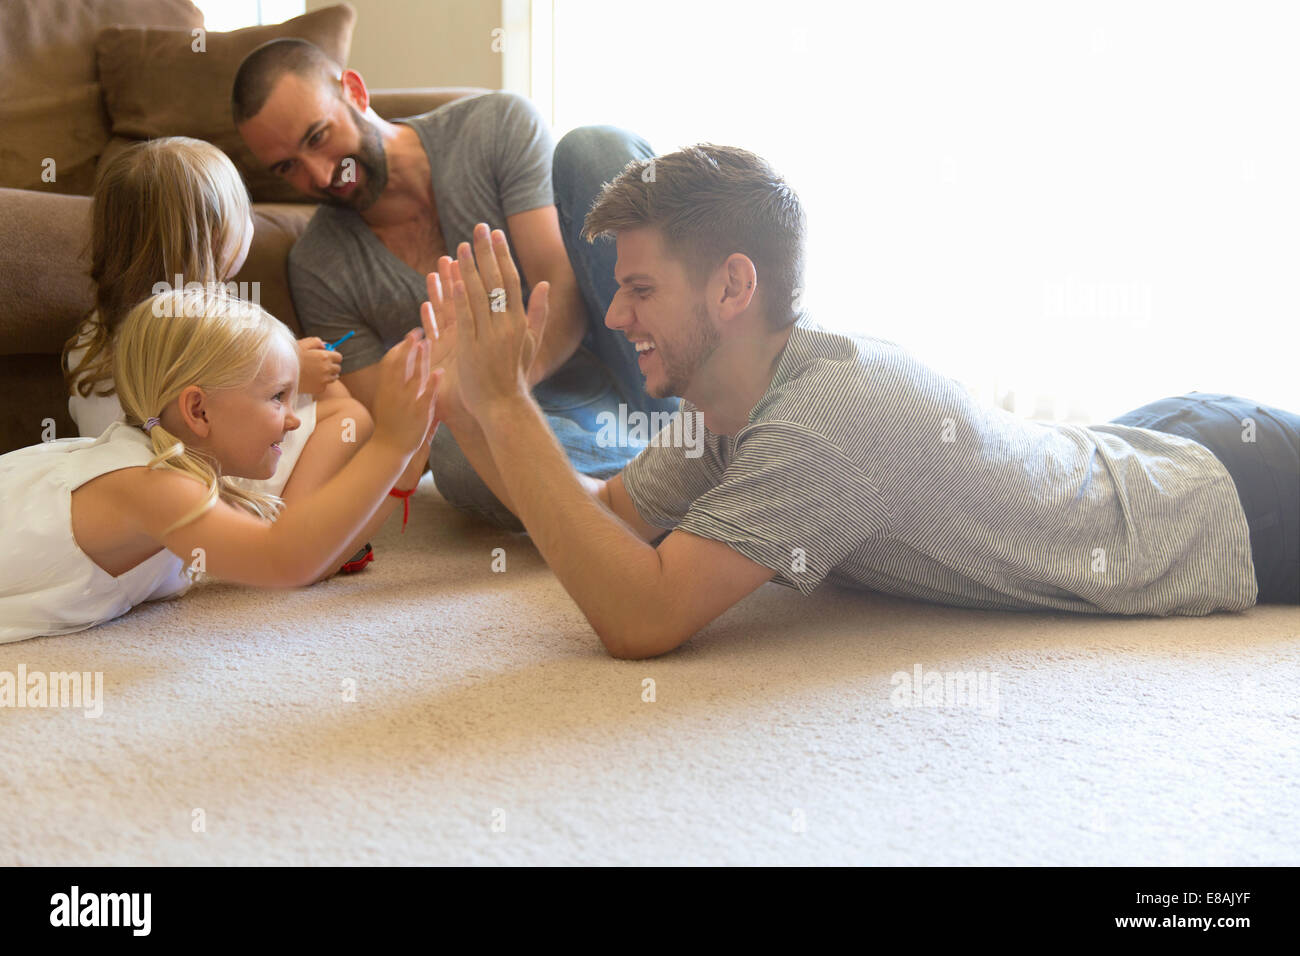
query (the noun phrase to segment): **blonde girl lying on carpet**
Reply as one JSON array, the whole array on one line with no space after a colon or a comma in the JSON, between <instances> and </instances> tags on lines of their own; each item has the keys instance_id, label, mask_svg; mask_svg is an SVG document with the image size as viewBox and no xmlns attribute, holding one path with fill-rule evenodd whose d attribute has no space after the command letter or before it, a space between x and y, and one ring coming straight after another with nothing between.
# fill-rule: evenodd
<instances>
[{"instance_id":1,"label":"blonde girl lying on carpet","mask_svg":"<svg viewBox=\"0 0 1300 956\"><path fill-rule=\"evenodd\" d=\"M327 576L384 522L402 494L413 490L424 470L434 427L434 397L441 370L431 371L429 345L418 328L390 350L381 365L381 383L374 406L374 434L340 471L313 491L287 503L235 479L269 480L276 472L283 442L300 423L293 407L301 354L288 328L255 304L212 292L170 292L147 299L130 311L115 336L112 375L124 416L97 438L62 439L0 455L0 524L10 545L0 557L0 642L81 630L117 617L141 602L180 595L199 570L230 582L269 587L301 587Z\"/></svg>"},{"instance_id":2,"label":"blonde girl lying on carpet","mask_svg":"<svg viewBox=\"0 0 1300 956\"><path fill-rule=\"evenodd\" d=\"M211 290L234 276L243 265L251 245L253 225L249 196L234 165L220 149L205 141L183 137L166 137L133 145L108 163L96 186L92 212L91 277L95 285L95 307L65 345L64 373L70 390L69 411L82 437L97 437L124 414L111 376L115 334L129 310L151 294L195 282ZM301 424L285 439L278 470L270 479L243 481L246 490L280 496L289 502L312 492L339 471L370 433L371 417L338 380L342 358L316 337L298 340L300 368L294 412ZM345 430L358 441L340 441Z\"/></svg>"}]
</instances>

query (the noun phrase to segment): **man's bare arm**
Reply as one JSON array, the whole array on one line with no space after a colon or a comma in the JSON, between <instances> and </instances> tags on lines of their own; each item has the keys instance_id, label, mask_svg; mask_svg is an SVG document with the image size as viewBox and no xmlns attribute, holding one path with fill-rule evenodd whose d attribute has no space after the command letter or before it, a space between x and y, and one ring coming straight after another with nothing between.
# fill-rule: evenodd
<instances>
[{"instance_id":1,"label":"man's bare arm","mask_svg":"<svg viewBox=\"0 0 1300 956\"><path fill-rule=\"evenodd\" d=\"M775 573L723 543L676 530L658 548L650 545L585 489L529 390L524 377L535 332L544 323L547 304L542 288L537 289L526 316L521 303L519 277L503 234L480 224L474 232L474 247L486 281L480 279L469 243L458 247L459 279L453 284L452 297L457 318L456 379L462 401L478 421L509 498L541 554L587 618L611 656L634 658L648 657L671 650L772 577ZM507 310L495 314L490 308L488 290L499 287L507 289Z\"/></svg>"},{"instance_id":2,"label":"man's bare arm","mask_svg":"<svg viewBox=\"0 0 1300 956\"><path fill-rule=\"evenodd\" d=\"M774 576L773 571L737 553L725 544L679 531L672 532L656 549L585 491L534 400L523 394L478 410L493 459L507 463L503 481L533 542L613 657L639 659L669 652Z\"/></svg>"},{"instance_id":3,"label":"man's bare arm","mask_svg":"<svg viewBox=\"0 0 1300 956\"><path fill-rule=\"evenodd\" d=\"M458 265L444 256L439 263L439 272L427 275L428 301L421 307L421 321L426 338L434 344L434 365L446 369L442 392L438 399L438 415L443 427L450 428L462 452L480 477L501 503L515 513L511 498L479 424L464 406L457 386L455 352L460 323L453 303L444 293L459 277ZM663 536L663 530L643 521L624 487L621 474L606 481L575 472L574 476L585 489L647 543Z\"/></svg>"}]
</instances>

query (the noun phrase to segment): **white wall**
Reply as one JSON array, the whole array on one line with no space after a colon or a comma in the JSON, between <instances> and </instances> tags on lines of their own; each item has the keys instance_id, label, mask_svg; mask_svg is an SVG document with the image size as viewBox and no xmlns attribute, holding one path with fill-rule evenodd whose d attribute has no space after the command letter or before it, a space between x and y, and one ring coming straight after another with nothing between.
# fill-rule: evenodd
<instances>
[{"instance_id":1,"label":"white wall","mask_svg":"<svg viewBox=\"0 0 1300 956\"><path fill-rule=\"evenodd\" d=\"M494 52L494 29L503 28L502 0L348 0L358 13L348 65L360 72L370 88L389 88L441 86L480 86L492 89L503 88L504 52ZM308 11L334 5L335 0L307 0Z\"/></svg>"}]
</instances>

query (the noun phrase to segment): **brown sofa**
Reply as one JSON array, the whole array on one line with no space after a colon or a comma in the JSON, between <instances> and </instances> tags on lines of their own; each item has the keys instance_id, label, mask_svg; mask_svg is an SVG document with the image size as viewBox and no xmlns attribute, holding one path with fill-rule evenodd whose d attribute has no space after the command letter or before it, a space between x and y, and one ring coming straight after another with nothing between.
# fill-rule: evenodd
<instances>
[{"instance_id":1,"label":"brown sofa","mask_svg":"<svg viewBox=\"0 0 1300 956\"><path fill-rule=\"evenodd\" d=\"M225 71L232 74L239 52L275 35L306 36L345 62L355 12L347 4L313 12L278 26L204 36L209 56L192 58L198 71L188 92L176 66L149 50L180 30L185 44L202 24L202 14L187 0L7 0L0 8L0 275L0 453L53 437L75 437L59 362L62 345L93 304L88 271L90 196L97 167L132 139L160 135L198 135L227 149L246 176L254 202L255 235L247 261L235 281L259 283L261 305L299 332L287 284L286 256L316 207L309 203L260 200L288 198L248 169L225 128L211 133L176 123L216 123L192 103L197 95L210 93L209 114L228 97L229 83L212 93ZM373 109L385 118L415 115L465 95L486 91L478 88L372 90ZM149 67L168 82L157 91L160 102L181 102L182 108L154 123L135 106L151 94ZM107 74L110 54L117 57L117 73L130 74L113 89L101 88L101 66ZM57 177L46 183L41 176L48 157L56 160ZM122 70L136 56L147 68Z\"/></svg>"}]
</instances>

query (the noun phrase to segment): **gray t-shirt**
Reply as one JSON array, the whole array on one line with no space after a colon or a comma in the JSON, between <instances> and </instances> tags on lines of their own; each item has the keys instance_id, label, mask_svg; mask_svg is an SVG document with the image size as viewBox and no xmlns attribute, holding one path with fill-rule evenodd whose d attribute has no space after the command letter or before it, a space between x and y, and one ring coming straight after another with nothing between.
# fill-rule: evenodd
<instances>
[{"instance_id":1,"label":"gray t-shirt","mask_svg":"<svg viewBox=\"0 0 1300 956\"><path fill-rule=\"evenodd\" d=\"M1247 523L1232 478L1210 450L1187 438L1121 425L1082 426L1030 421L976 402L962 385L931 370L892 342L830 333L801 323L792 332L769 388L735 438L704 431L704 442L680 440L690 423L675 423L623 471L625 486L642 519L660 528L676 528L720 542L776 573L775 582L809 593L824 581L965 607L1008 609L1046 608L1095 613L1196 615L1251 607L1258 596ZM681 416L698 411L684 399Z\"/></svg>"},{"instance_id":2,"label":"gray t-shirt","mask_svg":"<svg viewBox=\"0 0 1300 956\"><path fill-rule=\"evenodd\" d=\"M426 114L402 120L417 132L429 157L433 190L441 231L451 256L460 242L471 242L473 228L479 221L504 230L513 248L506 217L555 203L551 179L554 142L546 123L529 99L509 92L493 92L453 101ZM344 375L373 364L410 329L420 325L419 308L426 298L425 277L391 254L356 211L321 205L289 254L288 269L294 305L305 333L332 343L355 329L357 334L339 347ZM530 287L521 267L524 289Z\"/></svg>"}]
</instances>

